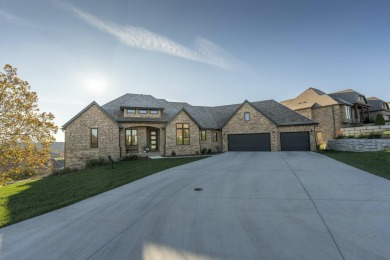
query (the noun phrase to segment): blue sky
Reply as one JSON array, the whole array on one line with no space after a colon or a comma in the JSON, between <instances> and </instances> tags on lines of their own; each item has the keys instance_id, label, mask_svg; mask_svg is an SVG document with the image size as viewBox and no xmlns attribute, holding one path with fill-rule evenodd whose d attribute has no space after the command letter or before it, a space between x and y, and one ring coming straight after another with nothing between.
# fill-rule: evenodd
<instances>
[{"instance_id":1,"label":"blue sky","mask_svg":"<svg viewBox=\"0 0 390 260\"><path fill-rule=\"evenodd\" d=\"M206 0L202 1L178 0L174 1L150 0L131 1L127 0L108 1L86 0L70 1L32 0L1 0L0 5L0 62L2 67L7 63L17 68L22 79L27 80L40 97L40 110L55 113L57 125L62 125L87 105L94 100L101 105L126 93L143 93L174 101L184 101L196 105L221 105L241 102L246 99L253 101L272 99L280 101L294 97L309 87L314 87L328 93L351 88L364 94L390 100L390 1L346 1L260 0L252 1ZM63 140L61 131L56 139Z\"/></svg>"}]
</instances>

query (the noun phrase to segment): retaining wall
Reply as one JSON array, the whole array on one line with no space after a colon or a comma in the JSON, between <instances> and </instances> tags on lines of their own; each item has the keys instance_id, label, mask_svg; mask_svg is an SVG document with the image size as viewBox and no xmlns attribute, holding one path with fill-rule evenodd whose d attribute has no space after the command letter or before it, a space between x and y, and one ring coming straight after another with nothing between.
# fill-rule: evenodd
<instances>
[{"instance_id":1,"label":"retaining wall","mask_svg":"<svg viewBox=\"0 0 390 260\"><path fill-rule=\"evenodd\" d=\"M326 149L334 150L339 151L366 152L381 151L386 150L390 150L390 139L331 139L327 141Z\"/></svg>"},{"instance_id":2,"label":"retaining wall","mask_svg":"<svg viewBox=\"0 0 390 260\"><path fill-rule=\"evenodd\" d=\"M390 125L384 125L378 126L372 125L374 126L365 126L357 127L341 128L340 130L344 136L350 136L348 135L358 136L361 134L377 133L381 133L385 131L389 131L390 129Z\"/></svg>"}]
</instances>

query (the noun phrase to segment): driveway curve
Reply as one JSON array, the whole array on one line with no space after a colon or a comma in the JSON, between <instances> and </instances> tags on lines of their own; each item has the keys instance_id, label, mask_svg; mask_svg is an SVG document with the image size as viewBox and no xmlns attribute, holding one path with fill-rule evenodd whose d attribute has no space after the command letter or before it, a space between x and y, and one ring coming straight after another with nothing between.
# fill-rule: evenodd
<instances>
[{"instance_id":1,"label":"driveway curve","mask_svg":"<svg viewBox=\"0 0 390 260\"><path fill-rule=\"evenodd\" d=\"M229 152L158 173L64 208L0 229L0 259L388 259L390 255L390 182L319 154L308 152Z\"/></svg>"}]
</instances>

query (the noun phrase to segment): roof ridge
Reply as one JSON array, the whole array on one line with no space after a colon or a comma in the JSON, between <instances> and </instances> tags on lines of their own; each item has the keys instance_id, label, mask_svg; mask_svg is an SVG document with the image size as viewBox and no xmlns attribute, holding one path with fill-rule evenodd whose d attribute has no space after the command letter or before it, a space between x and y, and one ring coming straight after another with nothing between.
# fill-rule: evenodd
<instances>
[{"instance_id":1,"label":"roof ridge","mask_svg":"<svg viewBox=\"0 0 390 260\"><path fill-rule=\"evenodd\" d=\"M137 95L133 97L129 100L121 105L121 106L125 105L139 96L143 94L134 94ZM126 94L131 94L129 93L128 93Z\"/></svg>"}]
</instances>

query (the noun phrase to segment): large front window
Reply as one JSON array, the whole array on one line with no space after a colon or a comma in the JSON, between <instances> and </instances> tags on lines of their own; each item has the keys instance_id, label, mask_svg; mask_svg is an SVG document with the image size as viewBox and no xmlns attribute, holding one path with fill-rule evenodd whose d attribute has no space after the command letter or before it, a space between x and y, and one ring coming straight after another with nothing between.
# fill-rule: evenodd
<instances>
[{"instance_id":1,"label":"large front window","mask_svg":"<svg viewBox=\"0 0 390 260\"><path fill-rule=\"evenodd\" d=\"M131 146L137 146L138 144L137 130L135 129L126 129L126 145Z\"/></svg>"},{"instance_id":2,"label":"large front window","mask_svg":"<svg viewBox=\"0 0 390 260\"><path fill-rule=\"evenodd\" d=\"M202 140L206 140L207 136L206 138L206 131L204 130L203 129L200 133L200 139Z\"/></svg>"},{"instance_id":3,"label":"large front window","mask_svg":"<svg viewBox=\"0 0 390 260\"><path fill-rule=\"evenodd\" d=\"M177 145L189 145L190 143L190 135L189 124L177 124L177 131L176 129L177 135L176 134L177 138L176 136Z\"/></svg>"}]
</instances>

